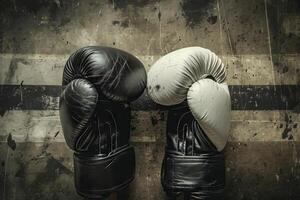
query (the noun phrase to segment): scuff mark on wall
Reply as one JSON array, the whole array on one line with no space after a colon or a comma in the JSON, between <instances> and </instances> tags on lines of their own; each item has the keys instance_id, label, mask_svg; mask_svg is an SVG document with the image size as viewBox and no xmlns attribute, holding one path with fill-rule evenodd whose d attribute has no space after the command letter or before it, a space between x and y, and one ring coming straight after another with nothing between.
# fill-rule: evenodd
<instances>
[{"instance_id":1,"label":"scuff mark on wall","mask_svg":"<svg viewBox=\"0 0 300 200\"><path fill-rule=\"evenodd\" d=\"M285 122L285 126L283 131L282 134L282 139L284 139L293 140L293 136L291 132L293 127L292 126L293 123L291 119L291 118L292 117L287 115L289 114L285 113L285 117L284 118Z\"/></svg>"},{"instance_id":2,"label":"scuff mark on wall","mask_svg":"<svg viewBox=\"0 0 300 200\"><path fill-rule=\"evenodd\" d=\"M161 21L161 11L159 9L158 16L159 21Z\"/></svg>"},{"instance_id":3,"label":"scuff mark on wall","mask_svg":"<svg viewBox=\"0 0 300 200\"><path fill-rule=\"evenodd\" d=\"M227 36L227 40L230 48L230 50L233 55L237 55L237 51L236 44L233 38L231 31L229 27L229 23L227 19L227 18L226 14L227 15L224 3L222 0L220 3L220 11L222 11L222 14L220 15L224 16L221 18L223 18L222 23L222 27L223 27L225 31ZM240 64L241 66L241 64L240 60L237 60L239 66Z\"/></svg>"},{"instance_id":4,"label":"scuff mark on wall","mask_svg":"<svg viewBox=\"0 0 300 200\"><path fill-rule=\"evenodd\" d=\"M7 138L7 144L14 152L17 146L15 141L12 137L11 133L10 132Z\"/></svg>"},{"instance_id":5,"label":"scuff mark on wall","mask_svg":"<svg viewBox=\"0 0 300 200\"><path fill-rule=\"evenodd\" d=\"M10 63L9 68L6 74L6 76L4 82L6 83L10 83L12 79L15 74L16 71L18 67L18 62L21 60L13 58L12 59Z\"/></svg>"},{"instance_id":6,"label":"scuff mark on wall","mask_svg":"<svg viewBox=\"0 0 300 200\"><path fill-rule=\"evenodd\" d=\"M128 28L129 26L129 20L127 19L123 20L120 20L122 21L116 20L112 21L113 26L114 25L118 25L123 28Z\"/></svg>"},{"instance_id":7,"label":"scuff mark on wall","mask_svg":"<svg viewBox=\"0 0 300 200\"><path fill-rule=\"evenodd\" d=\"M185 18L187 27L193 28L198 25L199 25L202 20L207 18L211 9L213 8L214 2L215 1L201 0L183 0L181 3L182 13Z\"/></svg>"},{"instance_id":8,"label":"scuff mark on wall","mask_svg":"<svg viewBox=\"0 0 300 200\"><path fill-rule=\"evenodd\" d=\"M218 19L219 18L215 15L211 15L211 16L207 18L207 22L212 25L216 23Z\"/></svg>"},{"instance_id":9,"label":"scuff mark on wall","mask_svg":"<svg viewBox=\"0 0 300 200\"><path fill-rule=\"evenodd\" d=\"M54 136L55 139L59 133L59 131L57 131Z\"/></svg>"}]
</instances>

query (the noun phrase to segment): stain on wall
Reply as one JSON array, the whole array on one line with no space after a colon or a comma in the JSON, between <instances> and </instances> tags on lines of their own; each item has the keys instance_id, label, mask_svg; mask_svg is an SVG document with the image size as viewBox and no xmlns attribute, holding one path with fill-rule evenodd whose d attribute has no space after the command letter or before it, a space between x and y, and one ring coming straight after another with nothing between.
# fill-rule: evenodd
<instances>
[{"instance_id":1,"label":"stain on wall","mask_svg":"<svg viewBox=\"0 0 300 200\"><path fill-rule=\"evenodd\" d=\"M199 0L184 0L181 2L182 12L186 22L186 26L193 28L198 25L198 26L202 24L200 22L205 19L207 19L209 23L213 24L216 22L217 18L217 16L209 16L211 10L215 4L215 2L213 1Z\"/></svg>"},{"instance_id":2,"label":"stain on wall","mask_svg":"<svg viewBox=\"0 0 300 200\"><path fill-rule=\"evenodd\" d=\"M299 17L300 11L300 2L295 0L283 1L275 0L267 1L268 12L269 20L269 25L271 33L272 47L272 52L276 54L277 53L295 53L299 52L300 48L300 40L299 27L300 21Z\"/></svg>"},{"instance_id":3,"label":"stain on wall","mask_svg":"<svg viewBox=\"0 0 300 200\"><path fill-rule=\"evenodd\" d=\"M12 135L10 133L7 138L7 145L14 151L15 150L17 146L15 140L12 139Z\"/></svg>"}]
</instances>

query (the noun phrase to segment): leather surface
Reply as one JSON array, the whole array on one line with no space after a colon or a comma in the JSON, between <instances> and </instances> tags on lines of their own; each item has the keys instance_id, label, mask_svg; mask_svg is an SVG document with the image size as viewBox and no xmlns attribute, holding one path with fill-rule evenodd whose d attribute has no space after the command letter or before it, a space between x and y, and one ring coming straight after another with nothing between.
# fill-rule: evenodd
<instances>
[{"instance_id":1,"label":"leather surface","mask_svg":"<svg viewBox=\"0 0 300 200\"><path fill-rule=\"evenodd\" d=\"M82 79L76 79L71 82L67 86L64 90L61 95L60 102L60 118L65 139L68 145L71 149L75 149L79 151L83 151L89 147L89 142L96 138L91 134L85 138L81 137L83 132L87 134L92 131L92 123L90 120L97 106L98 94L95 88L91 83L86 80ZM89 137L93 137L88 140L86 139Z\"/></svg>"},{"instance_id":2,"label":"leather surface","mask_svg":"<svg viewBox=\"0 0 300 200\"><path fill-rule=\"evenodd\" d=\"M213 143L208 138L192 114L186 102L173 107L168 113L167 128L167 141L161 176L162 185L164 189L169 197L183 195L187 196L187 199L221 199L224 189L225 183L224 158L223 151L219 152Z\"/></svg>"},{"instance_id":3,"label":"leather surface","mask_svg":"<svg viewBox=\"0 0 300 200\"><path fill-rule=\"evenodd\" d=\"M228 139L230 126L230 119L231 103L229 91L227 84L220 84L211 79L206 78L198 81L193 84L190 88L187 95L187 101L191 111L193 115L211 142L217 147L218 151L222 151L226 144Z\"/></svg>"},{"instance_id":4,"label":"leather surface","mask_svg":"<svg viewBox=\"0 0 300 200\"><path fill-rule=\"evenodd\" d=\"M65 86L60 99L60 117L65 139L69 147L75 151L74 157L75 179L75 183L78 194L88 198L100 197L104 198L110 193L125 187L134 179L135 162L134 149L129 146L130 128L130 119L131 115L130 102L138 98L143 92L146 86L146 73L143 64L135 57L128 53L118 49L106 47L97 47L94 46L81 48L71 55L66 64L64 69L62 85Z\"/></svg>"},{"instance_id":5,"label":"leather surface","mask_svg":"<svg viewBox=\"0 0 300 200\"><path fill-rule=\"evenodd\" d=\"M147 87L149 96L157 103L163 105L173 105L178 104L186 100L187 93L191 85L199 80L211 75L218 83L224 83L226 80L226 72L225 67L219 57L209 50L201 47L187 47L168 53L162 57L152 65L148 73Z\"/></svg>"},{"instance_id":6,"label":"leather surface","mask_svg":"<svg viewBox=\"0 0 300 200\"><path fill-rule=\"evenodd\" d=\"M92 156L87 156L80 154L74 153L74 167L75 185L77 192L84 196L89 196L89 198L97 198L102 197L102 195L113 190L119 190L125 187L134 179L135 169L135 155L133 147L128 146L110 154L109 156L105 157L100 156L96 155Z\"/></svg>"},{"instance_id":7,"label":"leather surface","mask_svg":"<svg viewBox=\"0 0 300 200\"><path fill-rule=\"evenodd\" d=\"M91 47L84 47L78 50L71 55L66 64L64 69L62 85L66 85L76 78L83 78L88 80L93 84L94 84L99 94L103 94L108 99L116 101L132 101L138 98L142 93L146 84L146 73L143 64L134 56L124 51L109 47L89 46Z\"/></svg>"},{"instance_id":8,"label":"leather surface","mask_svg":"<svg viewBox=\"0 0 300 200\"><path fill-rule=\"evenodd\" d=\"M180 156L167 153L164 159L163 165L162 182L164 189L168 190L184 192L191 192L201 190L204 192L207 191L219 190L224 189L225 182L224 169L224 157L222 153L216 152L212 152L208 153L204 153L197 156Z\"/></svg>"}]
</instances>

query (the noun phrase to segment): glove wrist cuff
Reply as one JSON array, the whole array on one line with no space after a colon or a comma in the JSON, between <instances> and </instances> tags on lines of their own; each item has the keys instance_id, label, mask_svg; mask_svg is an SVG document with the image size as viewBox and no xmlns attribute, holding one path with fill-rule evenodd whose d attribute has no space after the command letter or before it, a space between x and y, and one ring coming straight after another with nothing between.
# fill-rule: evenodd
<instances>
[{"instance_id":1,"label":"glove wrist cuff","mask_svg":"<svg viewBox=\"0 0 300 200\"><path fill-rule=\"evenodd\" d=\"M88 157L85 155L78 153L74 153L74 163L75 185L77 192L82 196L88 198L98 198L108 193L120 190L124 188L134 179L135 167L135 158L134 147L128 146L108 156L104 157L99 155Z\"/></svg>"},{"instance_id":2,"label":"glove wrist cuff","mask_svg":"<svg viewBox=\"0 0 300 200\"><path fill-rule=\"evenodd\" d=\"M201 154L198 156L183 156L168 154L166 154L163 161L161 181L165 191L175 192L176 191L197 192L210 193L213 191L220 192L224 189L225 185L225 165L224 156L223 152L215 152L217 153Z\"/></svg>"}]
</instances>

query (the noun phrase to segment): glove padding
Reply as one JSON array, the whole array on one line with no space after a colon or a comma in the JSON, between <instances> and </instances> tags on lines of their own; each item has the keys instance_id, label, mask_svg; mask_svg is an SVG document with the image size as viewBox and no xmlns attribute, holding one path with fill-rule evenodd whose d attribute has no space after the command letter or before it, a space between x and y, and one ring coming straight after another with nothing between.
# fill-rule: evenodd
<instances>
[{"instance_id":1,"label":"glove padding","mask_svg":"<svg viewBox=\"0 0 300 200\"><path fill-rule=\"evenodd\" d=\"M226 144L230 127L230 115L231 105L230 96L227 84L222 83L220 84L215 81L211 79L206 78L198 81L193 84L189 89L187 95L187 101L190 109L193 115L209 139L216 146L218 151L222 151Z\"/></svg>"},{"instance_id":2,"label":"glove padding","mask_svg":"<svg viewBox=\"0 0 300 200\"><path fill-rule=\"evenodd\" d=\"M81 151L86 151L87 149L95 138L96 134L91 134L92 130L92 125L91 119L94 113L97 106L98 98L98 94L95 88L91 83L84 79L75 79L69 83L63 91L61 95L60 102L60 117L64 135L66 141L69 147L74 150ZM82 133L84 133L84 137Z\"/></svg>"},{"instance_id":3,"label":"glove padding","mask_svg":"<svg viewBox=\"0 0 300 200\"><path fill-rule=\"evenodd\" d=\"M130 102L136 99L141 95L145 88L146 82L146 73L143 64L134 56L124 51L118 49L107 47L89 46L91 47L85 47L78 50L70 56L65 66L64 71L62 85L66 85L75 79L79 78L86 79L96 87L97 91L106 97L107 99L120 102Z\"/></svg>"}]
</instances>

